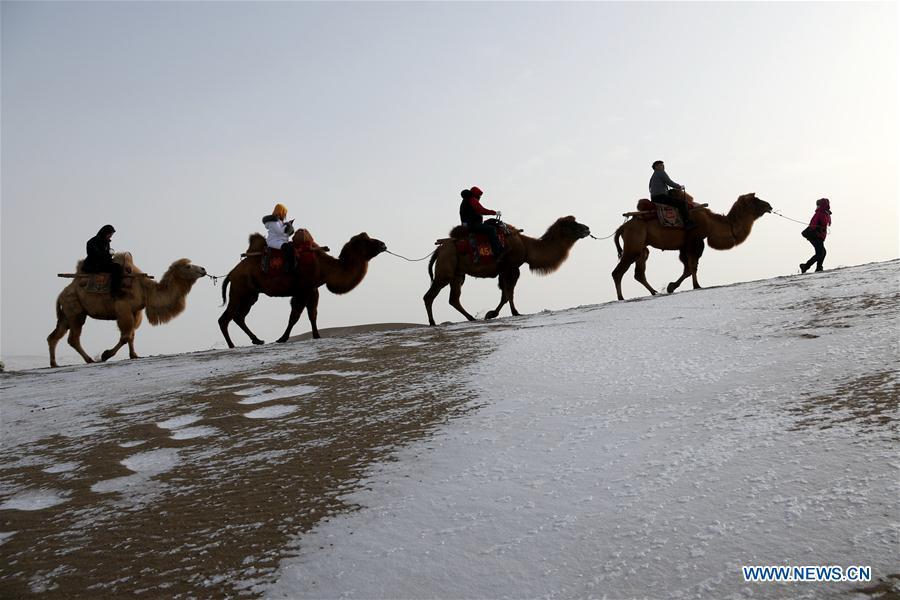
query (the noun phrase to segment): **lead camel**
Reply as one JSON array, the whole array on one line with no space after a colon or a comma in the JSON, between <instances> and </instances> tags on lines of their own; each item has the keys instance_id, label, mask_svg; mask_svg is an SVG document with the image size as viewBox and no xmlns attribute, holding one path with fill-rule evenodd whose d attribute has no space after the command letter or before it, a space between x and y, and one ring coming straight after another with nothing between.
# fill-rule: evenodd
<instances>
[{"instance_id":1,"label":"lead camel","mask_svg":"<svg viewBox=\"0 0 900 600\"><path fill-rule=\"evenodd\" d=\"M727 215L717 214L705 208L696 208L691 211L691 216L697 226L687 232L680 228L669 228L661 226L657 219L645 220L635 216L616 230L614 240L620 260L612 273L618 299L623 300L621 281L631 264L635 264L635 278L655 296L658 292L648 283L645 276L646 262L649 256L649 247L665 250L678 250L680 259L684 266L681 277L667 286L667 293L673 293L688 276L692 276L694 289L700 288L697 278L698 263L704 249L704 239L712 249L721 250L730 249L746 241L756 220L773 209L770 204L751 193L739 196ZM692 199L685 192L673 191L669 193L682 193L687 200ZM624 246L620 245L619 238L623 238Z\"/></svg>"}]
</instances>

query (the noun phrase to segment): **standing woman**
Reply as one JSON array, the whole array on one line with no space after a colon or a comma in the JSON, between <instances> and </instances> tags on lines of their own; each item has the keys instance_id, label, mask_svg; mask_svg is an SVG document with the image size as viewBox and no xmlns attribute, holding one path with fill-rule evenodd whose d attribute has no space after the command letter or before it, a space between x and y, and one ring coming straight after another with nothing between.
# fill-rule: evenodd
<instances>
[{"instance_id":1,"label":"standing woman","mask_svg":"<svg viewBox=\"0 0 900 600\"><path fill-rule=\"evenodd\" d=\"M799 265L802 273L806 273L813 263L817 263L816 272L823 272L823 262L826 255L826 250L824 244L827 234L827 230L831 223L831 215L829 198L822 198L816 201L817 207L808 227L801 233L813 246L815 250L815 255L806 262Z\"/></svg>"}]
</instances>

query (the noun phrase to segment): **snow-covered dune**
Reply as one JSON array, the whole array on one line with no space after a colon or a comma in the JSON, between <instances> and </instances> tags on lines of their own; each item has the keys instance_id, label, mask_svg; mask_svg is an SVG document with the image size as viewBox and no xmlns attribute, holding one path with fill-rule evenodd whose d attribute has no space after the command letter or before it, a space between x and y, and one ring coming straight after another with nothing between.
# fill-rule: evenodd
<instances>
[{"instance_id":1,"label":"snow-covered dune","mask_svg":"<svg viewBox=\"0 0 900 600\"><path fill-rule=\"evenodd\" d=\"M448 598L468 597L835 598L881 586L900 570L898 419L900 260L832 271L472 324L375 332L330 339L2 375L0 413L0 597L40 593L87 597L148 593L154 596L246 595L271 597ZM742 565L871 565L872 583L747 583Z\"/></svg>"}]
</instances>

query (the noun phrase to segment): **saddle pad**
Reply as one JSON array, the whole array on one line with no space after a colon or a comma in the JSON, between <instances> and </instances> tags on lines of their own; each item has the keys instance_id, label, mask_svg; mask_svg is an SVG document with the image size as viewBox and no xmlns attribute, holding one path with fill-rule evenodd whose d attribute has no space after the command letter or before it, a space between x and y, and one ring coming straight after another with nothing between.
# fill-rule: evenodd
<instances>
[{"instance_id":1,"label":"saddle pad","mask_svg":"<svg viewBox=\"0 0 900 600\"><path fill-rule=\"evenodd\" d=\"M676 208L666 205L662 205L657 203L656 206L658 220L663 227L678 228L682 228L684 225L683 221L679 212Z\"/></svg>"},{"instance_id":2,"label":"saddle pad","mask_svg":"<svg viewBox=\"0 0 900 600\"><path fill-rule=\"evenodd\" d=\"M107 273L95 273L85 277L78 277L78 286L85 289L87 293L110 294L111 274ZM122 289L127 290L132 288L134 277L129 276L125 276L122 281Z\"/></svg>"},{"instance_id":3,"label":"saddle pad","mask_svg":"<svg viewBox=\"0 0 900 600\"><path fill-rule=\"evenodd\" d=\"M460 239L456 240L457 252L461 254L468 254L474 263L478 264L484 262L496 261L487 234L478 234L471 235L466 239ZM506 248L506 236L499 229L497 232L501 248Z\"/></svg>"}]
</instances>

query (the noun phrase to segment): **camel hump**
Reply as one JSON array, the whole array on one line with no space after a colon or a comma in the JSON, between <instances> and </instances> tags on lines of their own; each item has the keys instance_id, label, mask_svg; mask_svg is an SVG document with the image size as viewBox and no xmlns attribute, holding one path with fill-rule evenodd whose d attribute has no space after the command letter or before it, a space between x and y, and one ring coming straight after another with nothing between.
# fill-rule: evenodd
<instances>
[{"instance_id":1,"label":"camel hump","mask_svg":"<svg viewBox=\"0 0 900 600\"><path fill-rule=\"evenodd\" d=\"M304 228L299 228L294 234L292 240L295 245L300 244L315 245L315 241L312 235L308 230Z\"/></svg>"},{"instance_id":2,"label":"camel hump","mask_svg":"<svg viewBox=\"0 0 900 600\"><path fill-rule=\"evenodd\" d=\"M248 254L252 252L264 252L266 247L266 241L265 237L258 233L253 233L249 235L248 244L248 248L246 253Z\"/></svg>"},{"instance_id":3,"label":"camel hump","mask_svg":"<svg viewBox=\"0 0 900 600\"><path fill-rule=\"evenodd\" d=\"M122 265L123 269L126 274L137 273L143 273L143 271L134 264L132 253L125 251L127 252L118 252L113 257L113 261L118 264Z\"/></svg>"},{"instance_id":4,"label":"camel hump","mask_svg":"<svg viewBox=\"0 0 900 600\"><path fill-rule=\"evenodd\" d=\"M449 237L453 239L465 239L469 236L468 228L463 225L457 225L451 229L449 233Z\"/></svg>"}]
</instances>

